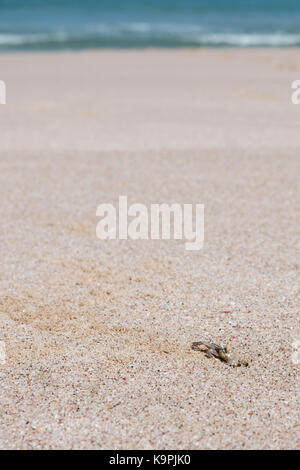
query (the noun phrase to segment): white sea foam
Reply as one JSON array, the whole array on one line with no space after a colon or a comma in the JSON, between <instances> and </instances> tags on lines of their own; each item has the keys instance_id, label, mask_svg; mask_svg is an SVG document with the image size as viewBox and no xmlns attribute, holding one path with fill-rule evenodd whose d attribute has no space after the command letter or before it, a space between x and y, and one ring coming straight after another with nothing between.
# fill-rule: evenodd
<instances>
[{"instance_id":1,"label":"white sea foam","mask_svg":"<svg viewBox=\"0 0 300 470\"><path fill-rule=\"evenodd\" d=\"M272 47L279 47L300 45L300 34L273 33L273 34L237 34L230 33L226 34L216 33L208 33L195 36L183 37L181 41L190 43L191 42L200 45L209 45L214 46L221 45L226 46L249 47L261 46Z\"/></svg>"},{"instance_id":2,"label":"white sea foam","mask_svg":"<svg viewBox=\"0 0 300 470\"><path fill-rule=\"evenodd\" d=\"M45 34L0 34L0 45L11 45L9 46L17 45L21 45L41 43L52 41L55 42L62 42L68 39L68 33L58 32L57 33Z\"/></svg>"},{"instance_id":3,"label":"white sea foam","mask_svg":"<svg viewBox=\"0 0 300 470\"><path fill-rule=\"evenodd\" d=\"M156 24L136 22L130 22L126 23L106 24L99 24L80 29L75 31L59 31L42 34L0 34L0 47L5 49L5 46L11 47L26 46L49 44L55 48L55 44L61 47L65 43L67 47L74 42L78 45L92 42L97 46L101 47L101 41L105 40L105 44L109 46L110 40L115 44L122 45L122 40L130 40L132 45L136 40L136 45L142 44L151 45L152 40L156 46L164 46L165 44L175 46L221 46L244 47L256 47L260 46L275 47L283 47L300 45L300 34L283 32L265 33L253 33L249 34L241 33L218 33L211 31L207 31L204 26L200 25L168 24Z\"/></svg>"}]
</instances>

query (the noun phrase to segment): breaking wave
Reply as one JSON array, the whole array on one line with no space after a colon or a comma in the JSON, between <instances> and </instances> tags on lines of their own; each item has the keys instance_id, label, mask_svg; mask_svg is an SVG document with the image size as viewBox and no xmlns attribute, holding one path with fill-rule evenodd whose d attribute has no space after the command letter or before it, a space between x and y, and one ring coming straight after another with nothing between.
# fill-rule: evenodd
<instances>
[{"instance_id":1,"label":"breaking wave","mask_svg":"<svg viewBox=\"0 0 300 470\"><path fill-rule=\"evenodd\" d=\"M5 50L65 49L102 48L109 47L116 48L131 47L135 48L148 47L263 47L293 47L300 46L300 33L281 32L263 33L215 32L207 31L202 26L161 24L152 25L148 23L125 23L121 24L101 24L91 27L87 27L79 31L64 31L60 30L47 33L36 33L12 34L0 33L0 49Z\"/></svg>"}]
</instances>

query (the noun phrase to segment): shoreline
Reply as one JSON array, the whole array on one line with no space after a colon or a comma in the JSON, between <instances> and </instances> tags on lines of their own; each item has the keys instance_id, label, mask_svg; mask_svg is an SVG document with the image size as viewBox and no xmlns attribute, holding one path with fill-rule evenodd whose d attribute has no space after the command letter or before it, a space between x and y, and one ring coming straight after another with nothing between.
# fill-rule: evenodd
<instances>
[{"instance_id":1,"label":"shoreline","mask_svg":"<svg viewBox=\"0 0 300 470\"><path fill-rule=\"evenodd\" d=\"M196 52L204 50L205 51L269 51L295 51L300 49L300 45L296 45L294 46L181 46L164 46L118 47L109 46L101 47L68 48L38 49L10 50L0 49L0 54L13 54L18 53L22 54L38 53L44 54L51 53L57 53L70 52L74 53L81 52L100 52L98 53L107 52L145 52L149 51L158 52L162 51L164 52L196 51Z\"/></svg>"}]
</instances>

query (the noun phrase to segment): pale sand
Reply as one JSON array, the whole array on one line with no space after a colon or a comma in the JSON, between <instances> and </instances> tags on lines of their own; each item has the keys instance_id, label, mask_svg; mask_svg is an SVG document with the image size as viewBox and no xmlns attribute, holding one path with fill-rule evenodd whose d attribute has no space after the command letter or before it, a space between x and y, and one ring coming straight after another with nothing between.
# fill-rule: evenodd
<instances>
[{"instance_id":1,"label":"pale sand","mask_svg":"<svg viewBox=\"0 0 300 470\"><path fill-rule=\"evenodd\" d=\"M299 335L299 190L300 108L291 104L291 81L300 78L299 50L155 51L149 50L35 54L1 54L0 78L7 83L7 106L0 106L1 269L0 276L1 340L6 343L7 362L0 366L1 425L0 448L53 448L176 449L299 448L299 365L292 363L293 343ZM95 234L97 205L103 202L117 202L119 194L127 194L130 202L205 203L205 250L198 252L185 252L183 241L97 241ZM193 340L232 341L233 346L252 361L248 368L234 369L190 349Z\"/></svg>"}]
</instances>

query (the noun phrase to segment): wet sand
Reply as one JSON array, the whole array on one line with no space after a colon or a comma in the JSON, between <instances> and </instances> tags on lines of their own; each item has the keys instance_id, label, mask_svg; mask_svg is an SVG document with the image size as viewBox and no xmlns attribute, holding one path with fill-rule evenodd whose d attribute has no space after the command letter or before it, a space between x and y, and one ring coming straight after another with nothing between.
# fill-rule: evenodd
<instances>
[{"instance_id":1,"label":"wet sand","mask_svg":"<svg viewBox=\"0 0 300 470\"><path fill-rule=\"evenodd\" d=\"M0 79L7 83L7 104L0 107L0 193L1 197L0 288L0 339L6 346L6 361L0 365L0 447L12 449L239 449L296 449L300 442L299 365L293 362L293 342L300 338L299 311L299 190L300 106L291 105L291 81L300 78L299 50L112 51L63 53L1 54ZM186 252L183 241L101 241L96 239L96 207L103 202L117 203L119 195L127 195L129 203L205 203L205 246L201 252ZM236 351L251 360L248 368L231 368L190 348L193 341L230 342Z\"/></svg>"}]
</instances>

